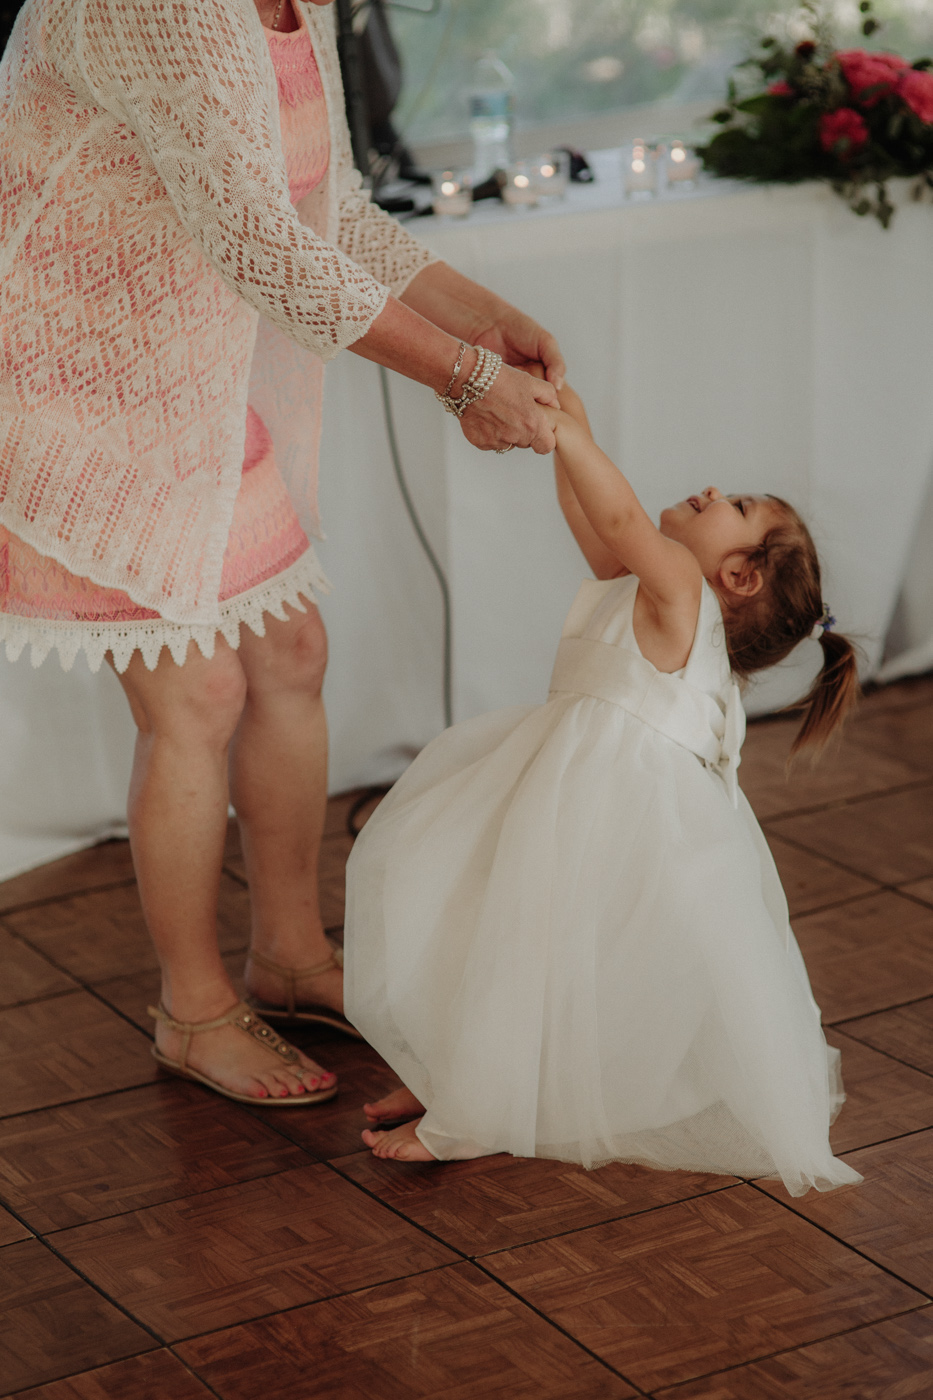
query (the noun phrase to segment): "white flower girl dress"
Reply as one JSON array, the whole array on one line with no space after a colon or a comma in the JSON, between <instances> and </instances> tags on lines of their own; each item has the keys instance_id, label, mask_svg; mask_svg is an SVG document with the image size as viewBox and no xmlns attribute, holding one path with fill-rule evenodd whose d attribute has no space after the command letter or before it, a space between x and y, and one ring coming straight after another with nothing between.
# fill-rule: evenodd
<instances>
[{"instance_id":1,"label":"white flower girl dress","mask_svg":"<svg viewBox=\"0 0 933 1400\"><path fill-rule=\"evenodd\" d=\"M546 704L490 713L452 727L427 746L377 810L358 839L348 867L347 1014L427 1109L417 1136L439 1160L501 1152L564 1159L591 1167L613 1159L653 1166L781 1178L793 1196L861 1180L857 1172L831 1155L827 1129L843 1102L838 1052L827 1047L771 854L735 778L745 721L730 671L718 599L704 583L694 646L684 669L663 674L641 655L632 626L637 577L583 583L565 624Z\"/></svg>"}]
</instances>

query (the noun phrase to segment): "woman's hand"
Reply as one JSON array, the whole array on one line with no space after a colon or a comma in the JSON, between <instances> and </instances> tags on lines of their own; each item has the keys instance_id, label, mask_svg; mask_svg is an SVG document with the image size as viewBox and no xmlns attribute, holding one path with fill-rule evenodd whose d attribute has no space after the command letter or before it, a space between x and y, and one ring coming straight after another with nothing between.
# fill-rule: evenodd
<instances>
[{"instance_id":1,"label":"woman's hand","mask_svg":"<svg viewBox=\"0 0 933 1400\"><path fill-rule=\"evenodd\" d=\"M468 408L461 419L461 427L466 438L476 447L485 450L506 448L510 446L531 447L536 453L547 454L554 450L556 441L553 424L554 411L558 406L557 395L553 385L504 363L495 381L485 397Z\"/></svg>"},{"instance_id":2,"label":"woman's hand","mask_svg":"<svg viewBox=\"0 0 933 1400\"><path fill-rule=\"evenodd\" d=\"M530 447L540 454L553 451L556 439L544 413L544 406L558 407L557 394L552 384L504 364L487 394L465 411L460 424L467 439L481 449L504 449L511 446ZM384 365L440 392L446 388L458 354L458 341L403 302L390 297L384 308L365 334L349 348L357 355ZM476 353L470 350L465 357L452 392L456 398L476 363Z\"/></svg>"},{"instance_id":3,"label":"woman's hand","mask_svg":"<svg viewBox=\"0 0 933 1400\"><path fill-rule=\"evenodd\" d=\"M495 351L501 355L506 364L521 367L530 362L537 362L542 366L545 379L559 391L563 386L566 367L555 337L531 318L509 304L502 302L493 321L474 337L474 343Z\"/></svg>"},{"instance_id":4,"label":"woman's hand","mask_svg":"<svg viewBox=\"0 0 933 1400\"><path fill-rule=\"evenodd\" d=\"M544 412L544 406L558 407L556 392L563 384L565 365L554 337L529 317L487 289L466 278L441 261L427 266L412 280L401 299L403 303L454 337L500 354L504 363L494 384L483 399L465 411L461 423L463 433L473 445L484 450L529 447L541 455L555 450L555 432ZM516 366L542 365L544 381L533 378Z\"/></svg>"}]
</instances>

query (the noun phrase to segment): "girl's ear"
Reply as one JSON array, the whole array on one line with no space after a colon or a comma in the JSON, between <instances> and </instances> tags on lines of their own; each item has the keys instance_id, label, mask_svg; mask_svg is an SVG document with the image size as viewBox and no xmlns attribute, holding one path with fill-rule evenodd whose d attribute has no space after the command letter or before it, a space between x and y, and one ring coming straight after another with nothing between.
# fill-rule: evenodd
<instances>
[{"instance_id":1,"label":"girl's ear","mask_svg":"<svg viewBox=\"0 0 933 1400\"><path fill-rule=\"evenodd\" d=\"M760 569L753 565L746 554L738 551L727 556L722 562L719 569L719 583L726 593L740 599L748 599L758 594L762 589L764 580Z\"/></svg>"}]
</instances>

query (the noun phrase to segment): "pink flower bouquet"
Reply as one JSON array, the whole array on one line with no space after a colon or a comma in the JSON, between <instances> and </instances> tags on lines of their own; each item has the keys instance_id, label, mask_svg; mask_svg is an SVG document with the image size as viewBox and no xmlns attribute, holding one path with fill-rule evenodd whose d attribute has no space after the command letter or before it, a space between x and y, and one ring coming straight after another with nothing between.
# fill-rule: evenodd
<instances>
[{"instance_id":1,"label":"pink flower bouquet","mask_svg":"<svg viewBox=\"0 0 933 1400\"><path fill-rule=\"evenodd\" d=\"M790 48L769 37L762 41L761 54L741 66L758 68L766 90L739 99L734 82L730 84L728 105L712 115L722 129L699 151L706 169L719 176L764 181L797 182L813 178L828 181L859 215L872 214L887 228L894 212L885 182L895 176L915 178L914 197L933 191L933 60L925 57L911 64L894 53L836 49L814 3L808 5L814 37ZM862 0L863 32L870 37L880 26L871 15L871 0Z\"/></svg>"}]
</instances>

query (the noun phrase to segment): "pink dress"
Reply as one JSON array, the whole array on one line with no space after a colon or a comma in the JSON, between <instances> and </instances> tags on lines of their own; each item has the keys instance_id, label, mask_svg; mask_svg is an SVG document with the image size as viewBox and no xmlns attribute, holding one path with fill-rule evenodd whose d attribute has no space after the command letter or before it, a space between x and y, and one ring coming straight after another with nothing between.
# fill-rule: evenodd
<instances>
[{"instance_id":1,"label":"pink dress","mask_svg":"<svg viewBox=\"0 0 933 1400\"><path fill-rule=\"evenodd\" d=\"M20 624L7 639L7 651L13 660L28 642L35 666L55 647L66 670L70 668L79 650L85 650L92 670L97 670L106 652L111 650L117 670L123 672L137 648L152 670L164 645L178 664L183 663L190 641L195 640L206 657L212 655L218 630L232 646L237 646L242 622L263 636L265 612L284 619L284 603L305 610L302 598L314 600L315 590L327 592L327 583L277 466L271 436L259 414L248 408L242 476L226 548L220 589L221 627L170 623L153 610L135 604L128 594L71 573L50 556L43 555L0 525L0 612ZM320 184L327 172L330 155L328 118L321 80L306 28L287 33L265 31L278 84L281 131L292 203L296 204Z\"/></svg>"}]
</instances>

